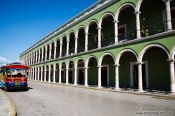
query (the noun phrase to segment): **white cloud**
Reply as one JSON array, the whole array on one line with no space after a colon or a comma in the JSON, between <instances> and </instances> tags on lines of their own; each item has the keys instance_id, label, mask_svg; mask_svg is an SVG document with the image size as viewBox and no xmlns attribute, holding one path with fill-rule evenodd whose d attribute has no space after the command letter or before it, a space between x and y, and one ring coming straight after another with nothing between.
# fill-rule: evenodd
<instances>
[{"instance_id":1,"label":"white cloud","mask_svg":"<svg viewBox=\"0 0 175 116\"><path fill-rule=\"evenodd\" d=\"M0 65L4 65L8 63L10 63L10 61L4 57L1 57L0 55Z\"/></svg>"}]
</instances>

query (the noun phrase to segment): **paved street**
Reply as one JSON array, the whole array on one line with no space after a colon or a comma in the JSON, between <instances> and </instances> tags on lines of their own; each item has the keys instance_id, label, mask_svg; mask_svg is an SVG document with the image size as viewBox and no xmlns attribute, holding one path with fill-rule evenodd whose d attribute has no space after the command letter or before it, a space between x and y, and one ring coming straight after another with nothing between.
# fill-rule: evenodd
<instances>
[{"instance_id":1,"label":"paved street","mask_svg":"<svg viewBox=\"0 0 175 116\"><path fill-rule=\"evenodd\" d=\"M154 98L150 96L136 95L132 94L112 92L96 90L88 89L73 87L64 86L56 84L52 84L36 82L29 82L29 87L33 88L26 92L7 92L7 94L14 102L16 106L18 116L75 116L173 116L175 113L175 100L170 100Z\"/></svg>"}]
</instances>

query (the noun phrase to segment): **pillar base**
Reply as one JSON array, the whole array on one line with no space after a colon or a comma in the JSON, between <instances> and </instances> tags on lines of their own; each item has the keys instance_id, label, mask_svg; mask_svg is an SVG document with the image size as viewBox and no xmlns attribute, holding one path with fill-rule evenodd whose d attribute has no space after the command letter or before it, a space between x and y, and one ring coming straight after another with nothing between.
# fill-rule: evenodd
<instances>
[{"instance_id":1,"label":"pillar base","mask_svg":"<svg viewBox=\"0 0 175 116\"><path fill-rule=\"evenodd\" d=\"M143 90L138 90L139 93L143 93L145 91Z\"/></svg>"},{"instance_id":2,"label":"pillar base","mask_svg":"<svg viewBox=\"0 0 175 116\"><path fill-rule=\"evenodd\" d=\"M102 89L102 86L99 86L96 88L101 89Z\"/></svg>"},{"instance_id":3,"label":"pillar base","mask_svg":"<svg viewBox=\"0 0 175 116\"><path fill-rule=\"evenodd\" d=\"M120 88L115 88L116 91L120 91Z\"/></svg>"}]
</instances>

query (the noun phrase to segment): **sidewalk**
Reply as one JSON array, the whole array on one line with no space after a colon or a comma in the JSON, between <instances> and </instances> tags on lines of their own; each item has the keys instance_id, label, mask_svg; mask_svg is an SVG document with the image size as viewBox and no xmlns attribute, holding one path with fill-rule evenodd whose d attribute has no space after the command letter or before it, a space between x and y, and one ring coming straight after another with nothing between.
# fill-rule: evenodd
<instances>
[{"instance_id":1,"label":"sidewalk","mask_svg":"<svg viewBox=\"0 0 175 116\"><path fill-rule=\"evenodd\" d=\"M10 100L0 88L0 116L15 116L16 112L15 108L13 104Z\"/></svg>"}]
</instances>

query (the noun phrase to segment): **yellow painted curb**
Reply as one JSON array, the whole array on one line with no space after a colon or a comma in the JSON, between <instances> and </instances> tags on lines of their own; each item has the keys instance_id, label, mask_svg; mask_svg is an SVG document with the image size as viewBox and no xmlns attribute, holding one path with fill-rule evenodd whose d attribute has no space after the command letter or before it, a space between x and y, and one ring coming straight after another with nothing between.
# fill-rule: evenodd
<instances>
[{"instance_id":1,"label":"yellow painted curb","mask_svg":"<svg viewBox=\"0 0 175 116\"><path fill-rule=\"evenodd\" d=\"M12 116L17 116L17 114L15 106L13 102L8 95L4 92L5 96L9 99L13 112L12 111Z\"/></svg>"}]
</instances>

